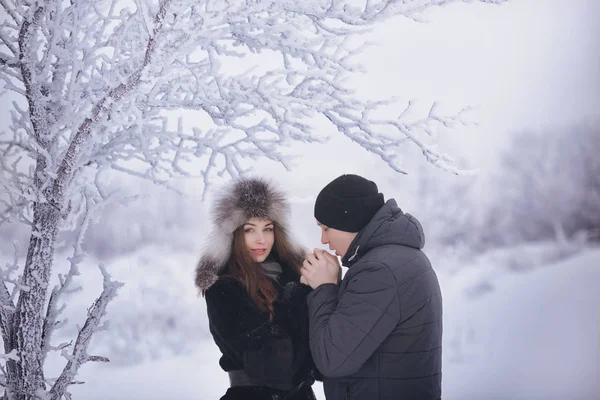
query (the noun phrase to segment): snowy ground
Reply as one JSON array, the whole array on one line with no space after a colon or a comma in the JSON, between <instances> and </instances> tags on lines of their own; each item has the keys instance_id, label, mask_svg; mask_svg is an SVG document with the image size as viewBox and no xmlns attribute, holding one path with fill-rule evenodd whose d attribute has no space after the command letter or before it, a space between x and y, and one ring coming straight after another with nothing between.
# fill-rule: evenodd
<instances>
[{"instance_id":1,"label":"snowy ground","mask_svg":"<svg viewBox=\"0 0 600 400\"><path fill-rule=\"evenodd\" d=\"M558 399L581 400L600 399L600 250L589 251L554 265L540 267L530 272L504 274L493 281L493 290L474 299L470 292L461 292L460 286L445 280L445 333L444 387L445 399L508 399L517 400Z\"/></svg>"},{"instance_id":2,"label":"snowy ground","mask_svg":"<svg viewBox=\"0 0 600 400\"><path fill-rule=\"evenodd\" d=\"M552 250L548 246L544 252L528 251L533 267L514 270L512 264L494 265L493 261L514 257L515 252L524 253L524 249L505 250L501 258L498 254L479 257L471 264L452 269L445 264L456 262L449 258L437 260L444 297L445 315L443 399L535 400L540 399L596 400L600 397L600 249L588 249L554 263L535 263L532 254L549 254ZM149 400L156 399L203 400L218 399L227 387L227 376L217 365L219 353L207 334L203 301L196 298L187 273L181 274L174 273L178 263L190 261L163 256L161 272L151 268L136 256L118 263L132 265L130 280L140 266L149 268L144 286L147 293L136 302L142 291L141 282L128 281L129 288L111 311L114 322L122 325L130 318L142 318L136 334L129 333L127 339L117 337L125 356L116 357L119 365L85 365L78 378L86 383L72 388L74 399ZM168 283L158 300L148 303L157 294L148 288L159 286ZM134 363L127 355L127 348L133 348L143 362ZM169 343L164 351L157 351L161 343ZM317 384L318 397L323 400L322 388ZM165 310L172 312L173 316L161 316ZM157 309L154 323L151 309ZM94 276L94 271L87 271L87 275Z\"/></svg>"}]
</instances>

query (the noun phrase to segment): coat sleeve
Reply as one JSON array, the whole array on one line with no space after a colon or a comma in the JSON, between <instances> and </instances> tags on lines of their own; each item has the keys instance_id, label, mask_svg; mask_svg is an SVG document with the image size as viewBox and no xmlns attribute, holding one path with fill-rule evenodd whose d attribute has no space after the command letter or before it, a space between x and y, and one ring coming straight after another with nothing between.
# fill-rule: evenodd
<instances>
[{"instance_id":1,"label":"coat sleeve","mask_svg":"<svg viewBox=\"0 0 600 400\"><path fill-rule=\"evenodd\" d=\"M296 373L297 380L307 382L316 380L323 381L323 376L317 369L312 358L309 345L308 315L307 296L312 290L310 286L302 284L298 282L289 282L286 286L281 300L277 305L275 315L275 322L284 328L284 330L289 333L294 344Z\"/></svg>"},{"instance_id":2,"label":"coat sleeve","mask_svg":"<svg viewBox=\"0 0 600 400\"><path fill-rule=\"evenodd\" d=\"M261 312L248 302L240 285L232 279L219 279L206 293L206 303L211 332L221 345L225 345L242 360L246 374L256 381L269 386L287 388L293 375L293 352L291 338L278 324L271 322L266 314Z\"/></svg>"},{"instance_id":3,"label":"coat sleeve","mask_svg":"<svg viewBox=\"0 0 600 400\"><path fill-rule=\"evenodd\" d=\"M350 277L344 292L338 302L338 286L334 284L321 285L307 296L309 314L310 346L316 366L325 377L341 377L356 373L393 330L400 319L399 301L395 278L386 266L380 263L355 264L360 271Z\"/></svg>"}]
</instances>

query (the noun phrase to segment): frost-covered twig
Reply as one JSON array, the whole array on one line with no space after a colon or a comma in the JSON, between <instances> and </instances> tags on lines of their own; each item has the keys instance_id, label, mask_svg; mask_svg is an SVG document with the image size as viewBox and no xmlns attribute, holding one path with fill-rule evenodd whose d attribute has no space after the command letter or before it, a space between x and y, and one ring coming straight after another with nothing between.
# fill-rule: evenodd
<instances>
[{"instance_id":1,"label":"frost-covered twig","mask_svg":"<svg viewBox=\"0 0 600 400\"><path fill-rule=\"evenodd\" d=\"M123 286L123 283L112 281L110 276L104 267L100 264L100 269L104 277L103 290L101 294L88 311L88 316L84 325L80 330L71 354L66 356L68 361L61 374L49 392L49 400L60 400L69 384L72 382L77 373L80 366L89 361L107 361L103 358L95 357L90 357L86 352L93 334L98 329L105 314L107 305L116 295L119 288Z\"/></svg>"},{"instance_id":2,"label":"frost-covered twig","mask_svg":"<svg viewBox=\"0 0 600 400\"><path fill-rule=\"evenodd\" d=\"M58 307L59 300L65 295L73 293L81 290L80 286L73 287L73 279L80 274L78 266L83 261L85 254L83 247L84 238L90 224L97 214L97 211L109 204L113 201L113 195L104 193L100 187L100 183L96 181L99 200L93 193L86 193L83 208L83 213L75 228L78 232L73 247L73 255L68 258L70 265L69 272L64 276L59 273L59 284L53 288L48 304L44 324L42 342L42 350L45 358L50 350L55 350L62 351L71 344L62 344L56 347L50 345L50 341L54 330L58 329L66 324L67 320L56 321L67 305L65 304ZM93 361L109 361L102 357L94 357Z\"/></svg>"},{"instance_id":3,"label":"frost-covered twig","mask_svg":"<svg viewBox=\"0 0 600 400\"><path fill-rule=\"evenodd\" d=\"M14 22L18 24L21 22L21 18L18 16L16 11L15 10L15 5L8 3L11 1L14 3L14 0L4 0L0 0L0 4L2 7L13 20Z\"/></svg>"},{"instance_id":4,"label":"frost-covered twig","mask_svg":"<svg viewBox=\"0 0 600 400\"><path fill-rule=\"evenodd\" d=\"M14 325L13 324L13 319L15 307L10 297L10 294L3 280L0 284L0 327L2 331L2 336L6 350L10 350L12 341L11 339L13 334Z\"/></svg>"},{"instance_id":5,"label":"frost-covered twig","mask_svg":"<svg viewBox=\"0 0 600 400\"><path fill-rule=\"evenodd\" d=\"M18 259L19 261L19 250L17 242L13 242L14 252L14 258L12 264L6 264L4 269L0 269L0 280L4 283L8 282L12 284L13 288L12 292L9 297L9 304L12 306L14 312L14 301L17 297L20 291L29 291L29 287L22 284L22 276L18 275L15 279L11 276L19 271Z\"/></svg>"},{"instance_id":6,"label":"frost-covered twig","mask_svg":"<svg viewBox=\"0 0 600 400\"><path fill-rule=\"evenodd\" d=\"M73 256L69 258L70 266L68 273L64 276L59 273L59 284L53 288L47 307L46 317L44 321L42 340L42 351L45 358L48 352L53 348L49 345L54 330L59 328L64 325L67 321L57 321L60 314L64 311L66 304L58 307L58 303L63 295L72 293L81 290L81 287L72 288L73 279L80 274L79 272L78 265L82 260L84 256L82 248L83 239L89 225L89 222L92 217L93 211L88 203L86 206L85 212L74 247ZM62 350L64 348L60 347L58 349Z\"/></svg>"},{"instance_id":7,"label":"frost-covered twig","mask_svg":"<svg viewBox=\"0 0 600 400\"><path fill-rule=\"evenodd\" d=\"M407 114L414 105L410 101L407 106L396 119L377 119L369 117L379 104L367 105L360 111L361 117L356 116L357 109L353 109L352 104L325 113L329 120L336 126L338 130L368 151L376 154L394 170L403 174L408 173L396 163L397 158L401 153L400 148L405 143L394 134L389 133L390 128L420 148L427 160L437 166L448 171L458 174L465 172L454 167L450 164L452 160L449 155L439 152L434 145L426 142L426 138L432 136L431 129L436 124L447 126L454 125L469 125L468 121L462 119L465 109L455 116L441 116L435 113L435 102L426 118L415 121L407 120Z\"/></svg>"},{"instance_id":8,"label":"frost-covered twig","mask_svg":"<svg viewBox=\"0 0 600 400\"><path fill-rule=\"evenodd\" d=\"M14 260L12 264L7 264L4 268L0 269L0 328L2 332L2 336L4 343L4 347L6 351L13 351L13 345L12 340L14 332L14 318L15 306L13 298L20 288L20 278L12 279L10 275L14 272L18 270L18 246L14 242L15 252ZM12 296L6 285L6 281L14 285L13 294Z\"/></svg>"},{"instance_id":9,"label":"frost-covered twig","mask_svg":"<svg viewBox=\"0 0 600 400\"><path fill-rule=\"evenodd\" d=\"M16 350L14 348L10 353L6 354L0 354L0 359L7 360L12 360L19 361L19 357ZM5 372L4 370L3 372Z\"/></svg>"},{"instance_id":10,"label":"frost-covered twig","mask_svg":"<svg viewBox=\"0 0 600 400\"><path fill-rule=\"evenodd\" d=\"M148 38L143 59L142 65L129 76L125 82L110 90L108 94L97 103L93 107L91 115L80 124L77 130L77 133L71 142L61 162L57 172L57 178L54 183L53 190L54 197L62 197L67 182L71 179L78 160L85 146L89 136L93 130L93 125L107 116L114 104L119 102L122 98L138 87L145 67L151 62L156 50L156 43L157 37L161 32L168 8L172 0L162 0L159 4L159 9L155 18L155 25L152 36Z\"/></svg>"}]
</instances>

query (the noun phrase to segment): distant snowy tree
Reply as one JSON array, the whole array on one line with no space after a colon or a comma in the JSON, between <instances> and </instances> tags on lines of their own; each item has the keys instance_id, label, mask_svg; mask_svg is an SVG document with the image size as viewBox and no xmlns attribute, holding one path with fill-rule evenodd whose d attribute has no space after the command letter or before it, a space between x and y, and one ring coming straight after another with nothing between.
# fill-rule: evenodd
<instances>
[{"instance_id":1,"label":"distant snowy tree","mask_svg":"<svg viewBox=\"0 0 600 400\"><path fill-rule=\"evenodd\" d=\"M60 326L61 296L70 291L84 253L81 245L87 227L101 208L120 197L107 190L106 177L110 171L118 171L166 185L173 175L191 175L193 158L205 162L201 172L206 187L215 176L236 176L244 172L253 159L266 158L290 168L289 160L282 150L295 142L317 142L321 140L310 123L320 117L367 151L377 154L392 168L402 173L395 156L406 141L417 145L429 161L443 168L452 169L448 158L437 151L429 137L437 124L446 128L462 122L463 115L441 116L435 103L424 117L413 118L411 102L394 118L377 117L377 110L392 103L387 101L365 102L355 98L344 82L361 66L352 64L352 56L361 50L360 35L373 24L395 15L419 20L427 9L462 0L363 1L311 0L244 1L128 0L0 0L0 77L6 90L20 97L12 103L9 132L0 132L0 181L4 190L0 223L25 223L32 229L26 259L22 266L17 259L3 270L0 286L0 326L4 343L6 367L2 369L5 398L18 400L71 398L67 390L83 362L107 360L87 354L88 343L100 324L107 304L119 287L103 269L105 289L91 308L75 342L52 346L52 332ZM57 238L62 229L77 231L70 270L55 288L50 288ZM68 362L59 377L49 379L44 372L44 360L50 350L60 350ZM202 115L200 127L184 128L182 119L175 129L168 123L170 111L191 110ZM257 54L267 55L274 64L246 71L246 61ZM501 3L505 0L480 0L485 3Z\"/></svg>"},{"instance_id":2,"label":"distant snowy tree","mask_svg":"<svg viewBox=\"0 0 600 400\"><path fill-rule=\"evenodd\" d=\"M414 211L417 215L425 230L428 243L433 243L445 245L458 245L469 242L470 228L475 210L472 193L474 184L477 177L472 174L465 174L458 176L453 175L450 177L428 164L420 163L418 167L416 196L418 200Z\"/></svg>"},{"instance_id":3,"label":"distant snowy tree","mask_svg":"<svg viewBox=\"0 0 600 400\"><path fill-rule=\"evenodd\" d=\"M577 235L577 239L600 240L600 134L600 123L592 121L516 132L512 135L505 148L499 155L495 167L474 176L456 176L449 179L435 169L422 167L418 175L418 211L430 239L444 246L465 244L469 250L476 251L493 247L519 244L526 241L555 240L562 244Z\"/></svg>"},{"instance_id":4,"label":"distant snowy tree","mask_svg":"<svg viewBox=\"0 0 600 400\"><path fill-rule=\"evenodd\" d=\"M500 219L504 220L504 227L510 229L514 240L564 239L578 233L584 233L597 237L600 233L600 141L600 123L593 122L554 127L533 131L526 131L516 134L501 159L502 171L493 180L498 189L498 193L495 208L499 210Z\"/></svg>"}]
</instances>

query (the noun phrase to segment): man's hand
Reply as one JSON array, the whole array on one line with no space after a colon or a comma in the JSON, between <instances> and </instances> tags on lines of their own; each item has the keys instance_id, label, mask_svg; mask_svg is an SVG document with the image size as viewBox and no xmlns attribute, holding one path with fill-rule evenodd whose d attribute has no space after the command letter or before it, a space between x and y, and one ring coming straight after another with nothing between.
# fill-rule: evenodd
<instances>
[{"instance_id":1,"label":"man's hand","mask_svg":"<svg viewBox=\"0 0 600 400\"><path fill-rule=\"evenodd\" d=\"M331 283L338 284L341 276L341 267L339 264L338 259L325 251L321 249L315 249L313 253L307 254L301 269L302 277L301 282L303 280L314 289L323 284Z\"/></svg>"},{"instance_id":2,"label":"man's hand","mask_svg":"<svg viewBox=\"0 0 600 400\"><path fill-rule=\"evenodd\" d=\"M324 256L332 263L337 266L338 270L337 285L342 279L342 267L338 257L331 254L325 251L323 251ZM321 249L315 249L315 251L319 250Z\"/></svg>"}]
</instances>

